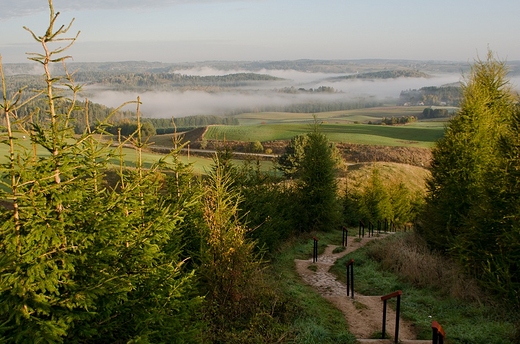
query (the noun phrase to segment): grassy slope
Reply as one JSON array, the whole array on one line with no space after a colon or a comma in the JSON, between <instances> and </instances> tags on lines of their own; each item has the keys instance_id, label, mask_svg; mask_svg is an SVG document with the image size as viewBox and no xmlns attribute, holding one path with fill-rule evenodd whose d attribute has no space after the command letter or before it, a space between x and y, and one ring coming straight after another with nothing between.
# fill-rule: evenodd
<instances>
[{"instance_id":1,"label":"grassy slope","mask_svg":"<svg viewBox=\"0 0 520 344\"><path fill-rule=\"evenodd\" d=\"M432 147L434 142L443 136L445 121L422 121L402 126L367 125L371 121L380 121L382 117L418 116L424 110L424 106L418 107L411 107L393 106L340 111L324 112L316 114L318 119L323 122L322 129L332 142L338 142L391 146ZM258 113L246 113L236 116L240 122L240 126L210 126L204 137L209 140L224 140L252 142L257 141L263 142L278 140L288 140L297 135L309 132L310 128L309 124L313 123L313 114L305 113L270 112L262 112Z\"/></svg>"},{"instance_id":2,"label":"grassy slope","mask_svg":"<svg viewBox=\"0 0 520 344\"><path fill-rule=\"evenodd\" d=\"M342 313L319 295L309 286L304 284L295 270L294 259L306 259L310 257L312 252L312 239L310 235L298 238L285 244L273 259L269 276L274 280L287 300L286 310L292 323L291 338L286 342L307 343L340 343L351 344L355 343L355 338L348 331L348 326ZM320 236L320 249L328 243L332 243L333 239L329 238L327 232Z\"/></svg>"},{"instance_id":3,"label":"grassy slope","mask_svg":"<svg viewBox=\"0 0 520 344\"><path fill-rule=\"evenodd\" d=\"M513 344L514 325L511 318L506 313L489 306L474 302L463 301L444 295L433 289L415 287L399 278L396 274L383 270L375 260L369 257L368 253L369 245L366 247L358 250L338 260L331 270L339 278L344 279L344 264L351 259L355 259L356 290L365 295L383 295L399 290L403 291L401 307L402 316L414 322L417 326L420 339L431 339L431 321L436 320L442 325L447 334L447 338L451 344L460 343Z\"/></svg>"},{"instance_id":4,"label":"grassy slope","mask_svg":"<svg viewBox=\"0 0 520 344\"><path fill-rule=\"evenodd\" d=\"M213 159L197 156L193 156L180 155L180 161L186 164L192 164L193 172L196 174L205 174L213 163ZM145 167L149 167L160 159L164 157L164 154L150 152L145 150L142 154L143 163ZM123 148L124 164L128 167L134 167L136 163L136 151L130 148ZM22 134L18 133L15 133L16 141L18 146L16 151L20 152L24 149L31 152L31 145L29 137L24 139ZM0 163L4 163L8 162L9 148L6 144L0 144ZM261 161L262 166L266 171L273 168L271 161ZM37 156L43 157L50 154L40 146L37 150ZM111 163L116 166L120 163L117 157L111 160ZM234 160L237 165L241 164L244 161L238 160ZM4 135L0 135L1 139L5 139Z\"/></svg>"},{"instance_id":5,"label":"grassy slope","mask_svg":"<svg viewBox=\"0 0 520 344\"><path fill-rule=\"evenodd\" d=\"M424 193L426 190L425 180L430 174L428 170L423 168L404 164L385 162L379 162L375 163L365 163L350 165L348 166L346 174L342 180L344 182L348 183L348 186L352 188L363 186L363 183L368 180L373 170L377 169L381 178L385 183L394 184L401 182L405 183L412 192L417 192Z\"/></svg>"},{"instance_id":6,"label":"grassy slope","mask_svg":"<svg viewBox=\"0 0 520 344\"><path fill-rule=\"evenodd\" d=\"M403 126L386 126L362 124L332 124L324 123L321 128L322 132L333 142L340 142L372 145L395 146L421 147L426 148L432 147L435 141L442 137L444 130L443 124L425 126L420 124L416 125L414 124ZM309 132L310 128L308 124L303 124L266 124L231 126L212 126L208 128L205 138L209 140L224 140L253 142L257 140L261 142L279 140L289 140L295 136Z\"/></svg>"}]
</instances>

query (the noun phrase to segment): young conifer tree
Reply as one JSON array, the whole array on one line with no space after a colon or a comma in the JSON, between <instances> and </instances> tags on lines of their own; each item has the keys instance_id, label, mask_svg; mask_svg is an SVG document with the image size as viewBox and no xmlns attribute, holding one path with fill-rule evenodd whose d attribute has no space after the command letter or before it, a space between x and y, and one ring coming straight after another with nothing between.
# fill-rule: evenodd
<instances>
[{"instance_id":1,"label":"young conifer tree","mask_svg":"<svg viewBox=\"0 0 520 344\"><path fill-rule=\"evenodd\" d=\"M468 80L462 85L463 95L460 111L450 122L442 139L440 139L433 150L432 175L428 182L427 210L424 234L431 244L443 249L450 249L457 245L457 237L467 231L474 233L467 225L473 211L478 208L485 191L487 174L499 165L498 142L501 134L510 120L514 109L514 98L507 78L507 71L503 62L497 61L489 51L486 61L477 61L472 67Z\"/></svg>"},{"instance_id":2,"label":"young conifer tree","mask_svg":"<svg viewBox=\"0 0 520 344\"><path fill-rule=\"evenodd\" d=\"M489 51L486 61L477 61L472 67L469 79L463 86L463 99L459 113L451 120L444 136L437 144L433 151L432 175L428 182L428 194L421 232L431 245L450 252L464 265L469 272L477 276L484 286L518 302L518 253L519 248L518 213L518 173L518 100L507 77L507 69L504 62L497 61Z\"/></svg>"},{"instance_id":3,"label":"young conifer tree","mask_svg":"<svg viewBox=\"0 0 520 344\"><path fill-rule=\"evenodd\" d=\"M203 200L203 211L204 225L201 229L203 241L201 245L201 259L198 274L205 290L204 315L209 326L207 333L211 342L227 342L226 337L230 331L235 331L236 327L247 323L250 317L254 316L256 295L255 280L261 273L262 258L255 250L255 242L247 237L248 227L242 223L239 213L240 205L243 199L234 179L236 175L236 167L231 165L231 161L226 161L226 156L218 155L212 170L203 184L204 193Z\"/></svg>"},{"instance_id":4,"label":"young conifer tree","mask_svg":"<svg viewBox=\"0 0 520 344\"><path fill-rule=\"evenodd\" d=\"M300 179L298 182L299 187L300 209L301 222L300 227L303 231L326 231L334 229L341 222L341 205L338 198L337 189L336 173L338 164L338 159L334 152L333 147L327 138L320 130L320 124L315 116L311 132L307 134L307 141L304 150L304 154L300 166Z\"/></svg>"},{"instance_id":5,"label":"young conifer tree","mask_svg":"<svg viewBox=\"0 0 520 344\"><path fill-rule=\"evenodd\" d=\"M85 132L79 136L74 135L73 112L78 110L75 101L80 89L66 69L64 52L77 39L64 37L72 25L55 28L59 13L55 13L53 3L49 0L50 18L48 30L40 36L27 29L44 50L42 54L30 54L30 59L39 63L44 70L45 88L42 93L49 106L49 111L33 118L18 118L16 110L21 104L18 98L10 98L3 82L3 104L1 108L7 128L6 144L10 153L8 162L0 167L1 197L8 200L8 206L0 208L0 338L6 342L119 342L138 341L195 342L197 329L193 311L200 301L191 295L192 273L184 270L181 253L179 224L182 220L182 205L171 206L162 195L163 174L159 168L162 163L144 170L140 152L143 146L139 127L134 142L137 154L135 169L128 169L120 158L119 179L116 185L107 183L106 175L110 159L121 151L96 140L88 122L88 109L84 109L87 123ZM56 76L50 72L53 63L63 63L65 74ZM55 103L62 98L68 98L70 106L63 113ZM22 133L30 137L31 148L21 144ZM55 44L68 43L64 48ZM14 129L25 131L18 135Z\"/></svg>"}]
</instances>

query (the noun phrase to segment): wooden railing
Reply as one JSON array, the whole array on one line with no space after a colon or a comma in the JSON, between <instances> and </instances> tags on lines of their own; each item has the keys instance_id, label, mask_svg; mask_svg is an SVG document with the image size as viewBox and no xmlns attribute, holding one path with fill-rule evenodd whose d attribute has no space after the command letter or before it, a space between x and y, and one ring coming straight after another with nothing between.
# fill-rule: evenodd
<instances>
[{"instance_id":1,"label":"wooden railing","mask_svg":"<svg viewBox=\"0 0 520 344\"><path fill-rule=\"evenodd\" d=\"M386 318L387 300L392 298L397 297L396 313L395 328L395 344L399 343L398 342L399 330L400 307L400 300L402 293L401 289L395 292L381 297L381 298L383 302L383 312L382 335L382 339L385 339L386 331Z\"/></svg>"},{"instance_id":2,"label":"wooden railing","mask_svg":"<svg viewBox=\"0 0 520 344\"><path fill-rule=\"evenodd\" d=\"M442 327L437 321L433 321L431 326L433 334L432 339L432 344L443 344L446 336L444 331Z\"/></svg>"}]
</instances>

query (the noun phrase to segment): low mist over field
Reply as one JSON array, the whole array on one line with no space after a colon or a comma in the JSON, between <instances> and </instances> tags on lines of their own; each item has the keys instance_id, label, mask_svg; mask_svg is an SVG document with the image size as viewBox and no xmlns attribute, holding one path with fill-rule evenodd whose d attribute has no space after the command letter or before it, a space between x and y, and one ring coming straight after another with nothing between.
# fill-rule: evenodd
<instances>
[{"instance_id":1,"label":"low mist over field","mask_svg":"<svg viewBox=\"0 0 520 344\"><path fill-rule=\"evenodd\" d=\"M263 111L273 108L278 109L295 104L316 103L328 103L364 101L387 103L395 103L399 97L400 91L430 86L441 86L460 82L462 76L456 73L432 75L428 78L362 79L330 80L355 73L338 73L306 72L294 70L225 70L208 67L199 68L176 70L175 73L197 76L221 76L242 73L253 73L281 78L283 80L269 81L261 81L238 87L214 89L179 89L166 91L145 89L127 91L101 89L97 87L85 87L90 99L95 102L115 107L126 101L136 99L139 95L143 104L141 109L144 115L150 117L181 117L193 115L210 114L226 115L240 112ZM334 90L327 92L316 92L321 87L328 87Z\"/></svg>"},{"instance_id":2,"label":"low mist over field","mask_svg":"<svg viewBox=\"0 0 520 344\"><path fill-rule=\"evenodd\" d=\"M405 101L399 98L402 91L418 90L425 87L458 86L469 69L469 63L437 61L379 60L296 60L292 61L216 61L170 64L155 62L70 63L70 69L76 71L75 80L83 86L80 96L93 102L116 108L125 102L136 100L139 95L142 102L141 110L144 116L155 118L176 118L195 115L218 115L227 116L241 113L274 111L315 113L385 105L403 105ZM6 64L6 75L13 80L14 90L29 83L35 83L39 76L34 73L34 64ZM508 62L513 87L520 85L520 61ZM408 105L420 105L418 98ZM135 106L128 106L127 110L135 110Z\"/></svg>"}]
</instances>

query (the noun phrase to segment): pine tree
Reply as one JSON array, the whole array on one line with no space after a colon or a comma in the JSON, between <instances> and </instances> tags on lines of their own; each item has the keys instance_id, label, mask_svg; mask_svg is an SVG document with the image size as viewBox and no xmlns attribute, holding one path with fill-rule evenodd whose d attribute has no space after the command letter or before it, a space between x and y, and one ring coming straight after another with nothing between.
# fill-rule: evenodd
<instances>
[{"instance_id":1,"label":"pine tree","mask_svg":"<svg viewBox=\"0 0 520 344\"><path fill-rule=\"evenodd\" d=\"M517 219L518 215L517 171L518 151L518 101L507 78L507 70L504 63L494 59L490 51L486 61L477 61L472 67L470 77L463 87L463 98L460 111L450 123L443 138L437 144L433 151L432 175L428 182L428 195L420 232L433 246L450 252L464 265L469 272L477 276L482 284L504 296L518 299L518 253L519 248Z\"/></svg>"},{"instance_id":2,"label":"pine tree","mask_svg":"<svg viewBox=\"0 0 520 344\"><path fill-rule=\"evenodd\" d=\"M315 121L312 127L312 131L308 135L308 139L301 164L300 178L298 182L299 188L300 207L299 215L301 219L300 229L304 231L330 230L336 227L339 223L341 219L341 205L338 199L337 191L336 172L338 161L334 153L333 147L324 134L320 132L320 125L315 116Z\"/></svg>"},{"instance_id":3,"label":"pine tree","mask_svg":"<svg viewBox=\"0 0 520 344\"><path fill-rule=\"evenodd\" d=\"M514 100L509 83L506 78L507 72L504 63L495 60L489 51L487 61L477 61L472 67L468 81L462 85L463 95L460 111L449 123L444 136L438 142L433 150L432 175L428 182L427 210L425 224L428 228L422 233L427 237L429 242L437 247L446 249L456 244L456 236L468 230L467 221L483 196L487 173L498 165L498 139L511 117L514 107Z\"/></svg>"},{"instance_id":4,"label":"pine tree","mask_svg":"<svg viewBox=\"0 0 520 344\"><path fill-rule=\"evenodd\" d=\"M52 63L64 63L68 57L62 54L78 37L64 38L71 25L54 29L58 16L49 0L50 23L45 35L39 36L27 29L43 48L44 54L31 54L31 59L43 66L46 88L41 92L49 105L45 118L33 122L30 118L18 118L16 109L23 105L17 98L8 99L4 81L3 111L8 137L2 144L7 144L10 154L8 163L1 166L1 198L9 200L9 206L0 210L0 339L6 342L127 342L131 340L176 342L195 341L197 324L193 319L199 300L190 293L193 286L192 273L184 268L180 239L179 224L182 220L182 208L170 205L162 194L164 175L161 171L163 162L144 170L140 153L144 145L138 128L134 144L136 152L136 169L127 169L121 157L117 183L111 183L106 179L110 160L120 152L122 145L114 150L109 144L97 141L91 131L87 115L85 132L78 137L74 135L73 111L77 110L76 97L80 89L65 67L63 76L55 76L50 73ZM31 148L18 144L23 134L31 138ZM67 98L69 106L62 111L55 104L61 98ZM50 44L57 41L70 43L64 48L50 49ZM23 132L17 135L15 127Z\"/></svg>"},{"instance_id":5,"label":"pine tree","mask_svg":"<svg viewBox=\"0 0 520 344\"><path fill-rule=\"evenodd\" d=\"M254 307L253 297L254 285L253 279L260 273L261 257L255 251L255 242L245 237L248 229L239 217L239 207L243 198L239 191L234 184L234 171L228 160L225 164L221 164L217 156L213 170L209 174L208 179L204 181L203 214L205 226L201 228L203 241L201 245L201 264L198 271L206 295L204 316L209 326L208 333L212 342L226 342L225 337L230 328L236 328L238 322L245 323L246 319L254 315L248 312L249 307Z\"/></svg>"}]
</instances>

